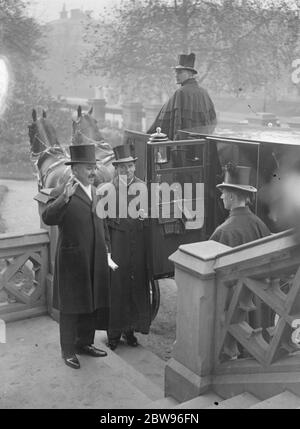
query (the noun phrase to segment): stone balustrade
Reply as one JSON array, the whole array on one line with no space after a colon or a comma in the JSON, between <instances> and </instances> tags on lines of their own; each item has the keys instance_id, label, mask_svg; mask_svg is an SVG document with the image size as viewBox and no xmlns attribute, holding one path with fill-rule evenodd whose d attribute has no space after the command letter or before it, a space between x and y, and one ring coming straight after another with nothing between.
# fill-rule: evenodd
<instances>
[{"instance_id":1,"label":"stone balustrade","mask_svg":"<svg viewBox=\"0 0 300 429\"><path fill-rule=\"evenodd\" d=\"M49 269L49 259L48 255L49 245L49 237L47 231L43 230L38 230L25 234L1 234L0 239L0 319L7 321L11 321L36 316L47 313L46 283L46 279Z\"/></svg>"},{"instance_id":2,"label":"stone balustrade","mask_svg":"<svg viewBox=\"0 0 300 429\"><path fill-rule=\"evenodd\" d=\"M300 356L299 346L295 341L300 313L300 246L290 230L231 249L219 243L209 241L183 245L169 258L175 263L175 280L178 287L176 340L173 351L173 356L167 365L165 375L165 395L171 395L181 402L190 399L212 389L223 397L229 397L247 391L263 399L287 389L300 394Z\"/></svg>"}]
</instances>

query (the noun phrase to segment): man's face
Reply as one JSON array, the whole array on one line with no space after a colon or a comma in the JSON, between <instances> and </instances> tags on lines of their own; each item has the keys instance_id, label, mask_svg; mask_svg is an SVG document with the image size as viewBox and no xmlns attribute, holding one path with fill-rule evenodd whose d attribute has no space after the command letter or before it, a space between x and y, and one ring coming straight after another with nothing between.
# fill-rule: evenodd
<instances>
[{"instance_id":1,"label":"man's face","mask_svg":"<svg viewBox=\"0 0 300 429\"><path fill-rule=\"evenodd\" d=\"M175 70L176 82L177 84L181 84L190 77L190 73L186 70L182 69L177 69Z\"/></svg>"},{"instance_id":2,"label":"man's face","mask_svg":"<svg viewBox=\"0 0 300 429\"><path fill-rule=\"evenodd\" d=\"M121 175L125 176L126 174L127 178L127 182L129 182L133 179L136 167L135 166L135 162L129 161L131 162L126 162L118 164L117 167L117 172L119 176Z\"/></svg>"},{"instance_id":3,"label":"man's face","mask_svg":"<svg viewBox=\"0 0 300 429\"><path fill-rule=\"evenodd\" d=\"M82 163L78 164L73 165L73 173L76 178L85 186L87 186L94 183L95 174L96 168L96 164L87 164Z\"/></svg>"},{"instance_id":4,"label":"man's face","mask_svg":"<svg viewBox=\"0 0 300 429\"><path fill-rule=\"evenodd\" d=\"M231 192L228 189L224 188L222 190L221 200L222 199L224 206L224 207L226 210L230 210L232 206L233 197Z\"/></svg>"}]
</instances>

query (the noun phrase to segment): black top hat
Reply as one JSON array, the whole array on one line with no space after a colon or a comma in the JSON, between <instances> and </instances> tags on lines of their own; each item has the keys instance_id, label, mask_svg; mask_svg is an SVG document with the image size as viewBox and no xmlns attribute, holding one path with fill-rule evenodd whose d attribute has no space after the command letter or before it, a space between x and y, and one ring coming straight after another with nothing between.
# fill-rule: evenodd
<instances>
[{"instance_id":1,"label":"black top hat","mask_svg":"<svg viewBox=\"0 0 300 429\"><path fill-rule=\"evenodd\" d=\"M228 188L237 189L253 193L258 191L256 188L250 185L250 179L251 167L241 166L236 166L230 163L225 166L225 173L224 182L215 186L220 189L224 188Z\"/></svg>"},{"instance_id":2,"label":"black top hat","mask_svg":"<svg viewBox=\"0 0 300 429\"><path fill-rule=\"evenodd\" d=\"M177 70L189 70L193 72L195 74L197 74L197 72L194 68L195 58L195 54L193 53L191 53L188 55L183 54L179 55L179 64L174 68Z\"/></svg>"},{"instance_id":3,"label":"black top hat","mask_svg":"<svg viewBox=\"0 0 300 429\"><path fill-rule=\"evenodd\" d=\"M112 163L113 165L117 165L121 163L130 162L136 161L138 158L131 155L131 150L130 145L121 145L113 148L115 155L116 159Z\"/></svg>"},{"instance_id":4,"label":"black top hat","mask_svg":"<svg viewBox=\"0 0 300 429\"><path fill-rule=\"evenodd\" d=\"M86 145L73 145L69 146L71 159L70 161L65 162L65 165L69 165L81 163L90 164L96 164L95 148L95 144L88 144Z\"/></svg>"}]
</instances>

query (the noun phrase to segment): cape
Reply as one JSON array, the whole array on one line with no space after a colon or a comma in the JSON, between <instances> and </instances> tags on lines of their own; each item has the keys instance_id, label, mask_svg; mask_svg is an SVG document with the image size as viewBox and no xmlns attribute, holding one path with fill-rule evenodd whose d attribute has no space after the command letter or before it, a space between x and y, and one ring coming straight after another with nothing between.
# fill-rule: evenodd
<instances>
[{"instance_id":1,"label":"cape","mask_svg":"<svg viewBox=\"0 0 300 429\"><path fill-rule=\"evenodd\" d=\"M179 130L200 131L199 128L204 133L211 133L215 127L216 123L216 114L214 105L208 93L204 88L200 87L194 78L190 78L183 82L182 85L162 107L155 120L147 132L149 134L155 133L157 127L160 127L163 133L167 135L169 139L173 140L180 139L176 132Z\"/></svg>"}]
</instances>

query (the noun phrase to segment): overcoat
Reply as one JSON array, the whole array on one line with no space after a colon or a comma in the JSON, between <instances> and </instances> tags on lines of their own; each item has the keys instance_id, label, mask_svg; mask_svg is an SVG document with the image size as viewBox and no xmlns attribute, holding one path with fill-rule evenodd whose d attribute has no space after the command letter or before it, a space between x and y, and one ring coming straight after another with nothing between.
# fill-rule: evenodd
<instances>
[{"instance_id":1,"label":"overcoat","mask_svg":"<svg viewBox=\"0 0 300 429\"><path fill-rule=\"evenodd\" d=\"M148 241L147 237L148 231L148 221L129 218L117 218L111 218L107 220L110 235L112 260L120 267L115 271L111 271L110 300L110 313L109 328L113 330L125 331L131 329L146 334L149 332L151 320L150 293L148 273L148 257L147 249ZM119 200L118 179L115 179L113 183L115 185L117 200ZM127 199L128 205L134 196L128 194ZM139 179L135 178L132 183L143 182Z\"/></svg>"},{"instance_id":2,"label":"overcoat","mask_svg":"<svg viewBox=\"0 0 300 429\"><path fill-rule=\"evenodd\" d=\"M53 286L53 306L63 312L68 313L90 313L98 309L105 308L107 312L109 297L109 270L107 260L107 253L110 249L109 235L106 221L99 218L96 214L96 206L97 202L95 188L92 186L92 202L82 188L79 185L67 204L64 200L62 193L54 200L50 201L42 214L42 219L46 225L58 225L59 231L56 253Z\"/></svg>"},{"instance_id":3,"label":"overcoat","mask_svg":"<svg viewBox=\"0 0 300 429\"><path fill-rule=\"evenodd\" d=\"M160 127L162 132L166 134L170 140L176 140L176 134L178 130L185 130L196 131L196 128L207 126L206 130L203 129L203 133L211 133L216 123L216 114L214 105L208 93L204 88L200 87L194 78L190 78L183 82L180 88L176 90L172 97L163 105L154 122L147 132L147 133L151 134L156 132L156 128Z\"/></svg>"},{"instance_id":4,"label":"overcoat","mask_svg":"<svg viewBox=\"0 0 300 429\"><path fill-rule=\"evenodd\" d=\"M253 241L271 234L268 228L261 219L254 214L248 207L238 207L231 210L229 216L224 223L217 227L213 234L211 235L210 239L232 247L238 246L245 243Z\"/></svg>"}]
</instances>

